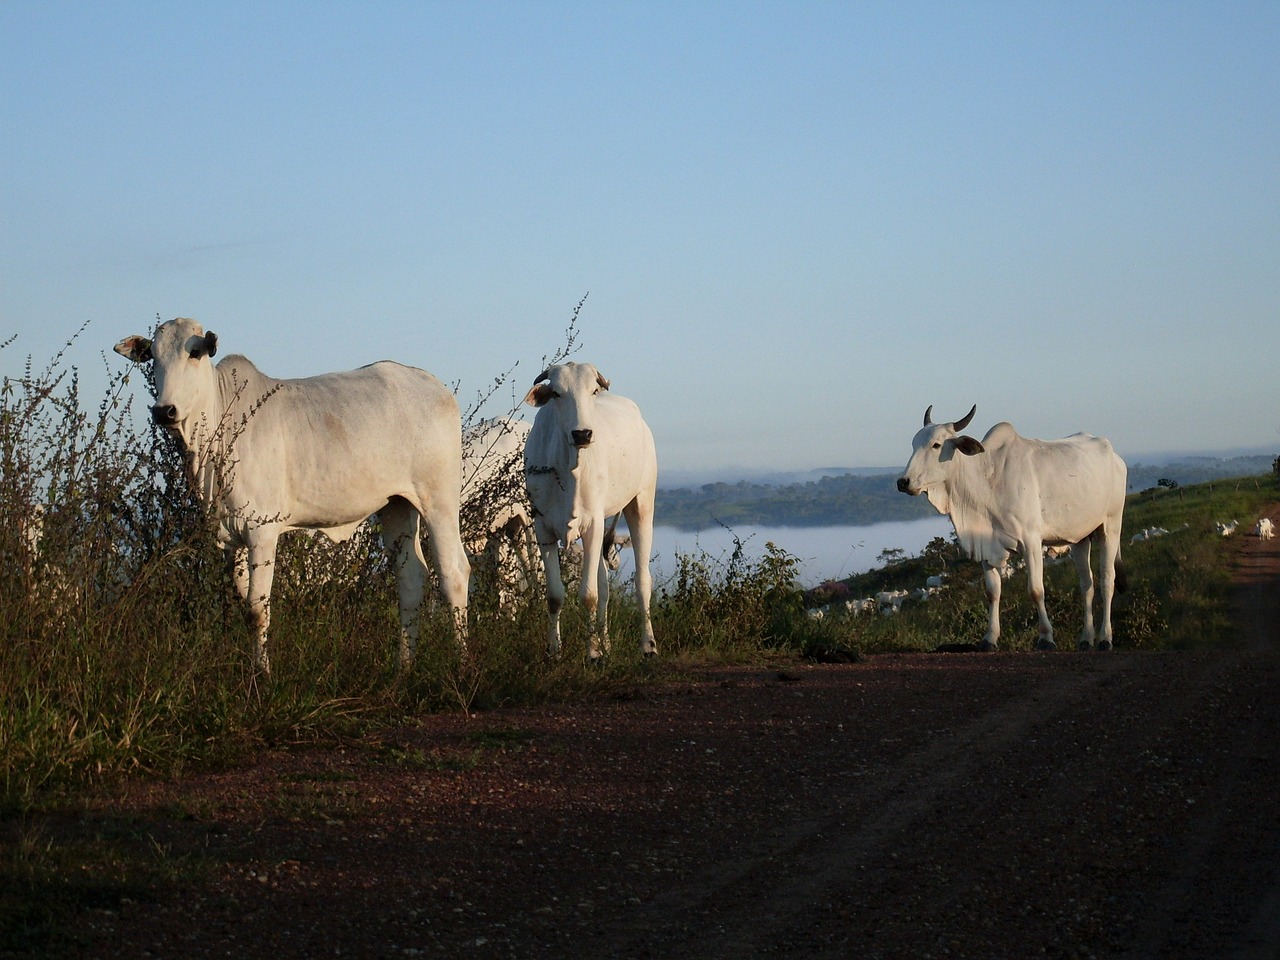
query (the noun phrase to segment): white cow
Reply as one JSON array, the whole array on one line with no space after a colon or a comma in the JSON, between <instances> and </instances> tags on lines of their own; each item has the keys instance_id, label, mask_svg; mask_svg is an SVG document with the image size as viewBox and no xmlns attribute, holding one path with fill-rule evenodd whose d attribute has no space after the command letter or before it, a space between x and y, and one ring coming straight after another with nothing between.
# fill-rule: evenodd
<instances>
[{"instance_id":1,"label":"white cow","mask_svg":"<svg viewBox=\"0 0 1280 960\"><path fill-rule=\"evenodd\" d=\"M902 590L878 591L874 597L881 613L886 615L899 613L904 602L909 596L908 590Z\"/></svg>"},{"instance_id":2,"label":"white cow","mask_svg":"<svg viewBox=\"0 0 1280 960\"><path fill-rule=\"evenodd\" d=\"M1031 595L1038 609L1040 649L1054 648L1053 633L1044 602L1042 545L1070 544L1084 602L1084 622L1078 644L1083 650L1092 647L1095 637L1092 604L1095 584L1090 568L1090 538L1101 538L1101 626L1097 636L1099 650L1112 648L1111 608L1114 589L1123 587L1123 571L1119 564L1121 528L1128 468L1106 440L1080 433L1061 440L1045 441L1020 437L1009 423L996 423L981 441L960 434L973 417L976 407L955 423L933 424L930 406L913 441L913 453L897 484L899 491L915 496L924 492L938 512L949 516L965 553L982 564L989 605L989 627L980 647L995 650L999 635L1000 572L1012 551L1019 549L1026 562Z\"/></svg>"},{"instance_id":3,"label":"white cow","mask_svg":"<svg viewBox=\"0 0 1280 960\"><path fill-rule=\"evenodd\" d=\"M872 596L867 598L851 599L845 601L845 609L848 615L856 616L865 613L874 613L878 605L876 600Z\"/></svg>"},{"instance_id":4,"label":"white cow","mask_svg":"<svg viewBox=\"0 0 1280 960\"><path fill-rule=\"evenodd\" d=\"M1234 534L1238 525L1238 520L1233 520L1228 523L1218 522L1214 525L1217 531L1222 537L1228 537Z\"/></svg>"},{"instance_id":5,"label":"white cow","mask_svg":"<svg viewBox=\"0 0 1280 960\"><path fill-rule=\"evenodd\" d=\"M485 568L494 581L500 606L506 607L513 596L529 587L537 560L532 521L522 480L524 446L532 425L526 421L509 417L481 421L463 433L462 490L462 524L465 544L475 572L477 567Z\"/></svg>"},{"instance_id":6,"label":"white cow","mask_svg":"<svg viewBox=\"0 0 1280 960\"><path fill-rule=\"evenodd\" d=\"M430 373L385 360L353 371L282 381L263 375L244 356L232 355L212 365L218 338L193 320L178 318L158 326L153 339L133 335L116 344L115 351L137 363L153 362L156 401L151 410L153 422L173 432L183 445L198 496L219 520L219 539L233 561L236 590L248 602L249 622L256 635L256 666L265 673L271 669L266 644L277 538L291 530L321 531L334 540L346 539L373 513L381 518L384 541L396 556L401 626L400 665L407 668L415 650L427 571L419 537L419 519L426 522L432 558L447 602L453 607L459 644L465 643L468 565L459 530L461 459L460 417L453 393Z\"/></svg>"},{"instance_id":7,"label":"white cow","mask_svg":"<svg viewBox=\"0 0 1280 960\"><path fill-rule=\"evenodd\" d=\"M1263 517L1258 520L1255 529L1255 535L1264 540L1270 540L1274 538L1275 532L1273 521L1267 517Z\"/></svg>"},{"instance_id":8,"label":"white cow","mask_svg":"<svg viewBox=\"0 0 1280 960\"><path fill-rule=\"evenodd\" d=\"M559 616L566 594L560 568L559 547L582 539L583 561L579 592L592 628L587 651L593 660L608 650L607 616L608 576L603 556L607 522L620 512L625 517L631 538L635 564L635 589L642 617L641 651L647 655L658 653L649 613L652 582L649 568L657 477L657 458L652 434L634 401L607 392L609 382L589 363L554 364L540 374L524 400L539 409L525 447L525 480L546 575L549 619L548 650L554 657L560 650Z\"/></svg>"}]
</instances>

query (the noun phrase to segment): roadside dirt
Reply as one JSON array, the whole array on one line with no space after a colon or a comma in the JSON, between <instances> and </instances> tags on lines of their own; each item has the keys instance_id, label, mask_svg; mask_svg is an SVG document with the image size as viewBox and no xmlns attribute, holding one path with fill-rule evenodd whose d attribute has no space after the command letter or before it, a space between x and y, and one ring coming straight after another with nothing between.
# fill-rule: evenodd
<instances>
[{"instance_id":1,"label":"roadside dirt","mask_svg":"<svg viewBox=\"0 0 1280 960\"><path fill-rule=\"evenodd\" d=\"M855 664L721 669L595 704L434 717L346 748L270 754L250 767L168 783L134 784L89 812L75 828L154 849L158 861L174 865L173 882L111 898L81 916L56 954L63 958L234 957L683 958L1142 958L1252 960L1280 954L1280 542L1241 536L1235 546L1240 646L1223 651L876 656Z\"/></svg>"}]
</instances>

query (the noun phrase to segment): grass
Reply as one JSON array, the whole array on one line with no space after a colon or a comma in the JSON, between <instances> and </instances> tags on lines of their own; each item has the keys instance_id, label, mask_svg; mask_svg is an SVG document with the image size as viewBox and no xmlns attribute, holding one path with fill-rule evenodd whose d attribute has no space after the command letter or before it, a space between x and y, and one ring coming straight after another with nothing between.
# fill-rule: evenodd
<instances>
[{"instance_id":1,"label":"grass","mask_svg":"<svg viewBox=\"0 0 1280 960\"><path fill-rule=\"evenodd\" d=\"M416 665L407 676L396 671L396 595L387 555L372 531L337 546L316 538L285 539L278 558L271 633L273 673L265 679L252 671L251 639L208 520L188 489L180 452L160 433L136 431L126 374L113 374L104 398L86 410L74 370L63 369L60 355L42 370L27 365L0 388L0 827L0 953L48 943L68 913L134 896L168 877L201 869L131 835L129 824L109 825L69 846L51 840L41 818L73 809L84 792L130 776L177 776L192 768L231 763L265 746L342 741L432 711L485 709L587 698L646 684L696 662L748 662L809 651L920 651L981 638L986 611L976 566L960 558L954 543L938 540L917 557L886 556L883 568L806 594L795 584L800 561L772 545L761 559L748 559L741 544L723 561L701 554L677 556L677 572L655 592L653 617L663 657L648 661L638 653L639 612L624 588L613 590L610 607L613 653L602 665L586 663L582 607L570 602L561 618L566 650L556 662L544 657L545 609L540 593L528 592L507 612L481 601L473 605L469 654L459 658L444 614L425 625ZM1150 542L1123 547L1131 587L1115 604L1119 648L1172 649L1232 642L1226 544L1213 530L1214 521L1240 518L1242 532L1280 492L1275 476L1144 492L1131 496L1125 534L1152 525L1175 531ZM807 617L805 605L916 585L945 568L953 584L938 600L906 606L899 617ZM519 730L486 733L453 756L388 746L382 761L416 769L466 771L527 742ZM301 819L347 817L353 800L342 782L283 782L275 799L278 815ZM1002 648L1031 649L1036 620L1022 580L1016 577L1004 589ZM1061 637L1072 637L1079 619L1073 571L1068 563L1047 570L1048 608Z\"/></svg>"}]
</instances>

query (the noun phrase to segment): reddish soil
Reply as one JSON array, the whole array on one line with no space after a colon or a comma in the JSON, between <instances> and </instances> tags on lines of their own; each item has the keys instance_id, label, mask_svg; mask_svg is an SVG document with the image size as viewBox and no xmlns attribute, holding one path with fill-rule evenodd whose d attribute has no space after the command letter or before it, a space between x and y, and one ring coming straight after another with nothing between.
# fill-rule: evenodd
<instances>
[{"instance_id":1,"label":"reddish soil","mask_svg":"<svg viewBox=\"0 0 1280 960\"><path fill-rule=\"evenodd\" d=\"M855 664L722 668L601 702L460 716L440 715L343 748L272 753L245 768L160 784L137 783L86 817L85 826L117 841L149 844L174 877L84 913L57 952L63 958L220 957L682 958L1233 958L1280 957L1280 542L1241 536L1236 545L1240 645L1213 652L884 655Z\"/></svg>"}]
</instances>

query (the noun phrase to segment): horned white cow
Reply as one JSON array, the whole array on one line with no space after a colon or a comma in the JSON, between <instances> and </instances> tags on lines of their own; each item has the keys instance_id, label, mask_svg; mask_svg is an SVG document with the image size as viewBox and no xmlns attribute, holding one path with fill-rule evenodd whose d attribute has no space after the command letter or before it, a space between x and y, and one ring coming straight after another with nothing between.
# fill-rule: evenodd
<instances>
[{"instance_id":1,"label":"horned white cow","mask_svg":"<svg viewBox=\"0 0 1280 960\"><path fill-rule=\"evenodd\" d=\"M608 521L621 512L627 521L635 562L635 590L642 617L641 651L648 655L658 653L649 613L652 582L649 568L657 477L657 458L652 434L634 401L608 392L609 383L591 363L554 364L540 374L524 400L539 409L525 447L526 487L534 515L534 525L546 575L549 620L547 649L554 657L560 650L559 618L566 594L560 568L559 547L582 539L583 559L579 592L591 629L587 651L593 660L608 650L607 615L608 575L603 555Z\"/></svg>"},{"instance_id":2,"label":"horned white cow","mask_svg":"<svg viewBox=\"0 0 1280 960\"><path fill-rule=\"evenodd\" d=\"M219 539L233 561L235 589L248 604L249 621L256 635L256 665L265 673L271 668L266 645L277 539L289 530L321 531L336 541L348 538L372 513L380 516L384 541L396 557L401 627L399 662L407 668L414 654L427 571L419 537L419 519L425 520L432 557L446 601L453 609L459 643L464 644L469 566L460 536L461 436L459 409L451 391L430 373L386 360L351 371L290 380L269 378L244 357L232 354L213 366L218 337L193 320L180 318L159 325L152 340L135 334L121 341L114 350L137 363L152 362L155 390L152 420L180 438L199 497L219 520Z\"/></svg>"},{"instance_id":3,"label":"horned white cow","mask_svg":"<svg viewBox=\"0 0 1280 960\"><path fill-rule=\"evenodd\" d=\"M962 547L970 557L981 562L989 605L989 626L980 648L995 649L1000 634L999 613L1001 574L1011 551L1020 550L1026 562L1031 595L1038 609L1040 649L1054 648L1053 631L1044 604L1042 545L1069 545L1077 568L1084 607L1084 624L1078 639L1081 649L1092 648L1095 638L1093 613L1094 581L1090 567L1090 538L1100 539L1101 626L1096 635L1099 650L1112 648L1111 605L1118 578L1123 589L1120 555L1120 535L1128 470L1107 439L1081 434L1053 441L1022 438L1008 422L993 425L981 442L960 433L976 413L976 405L961 421L934 424L929 407L913 440L913 453L897 484L899 491L912 495L926 494L938 513L949 515Z\"/></svg>"}]
</instances>

